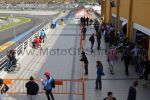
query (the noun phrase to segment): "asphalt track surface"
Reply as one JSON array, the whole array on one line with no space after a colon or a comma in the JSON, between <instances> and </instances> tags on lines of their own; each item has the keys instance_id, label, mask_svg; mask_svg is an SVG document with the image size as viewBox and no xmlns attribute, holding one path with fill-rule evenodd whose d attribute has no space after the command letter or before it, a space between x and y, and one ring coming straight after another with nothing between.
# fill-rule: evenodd
<instances>
[{"instance_id":1,"label":"asphalt track surface","mask_svg":"<svg viewBox=\"0 0 150 100\"><path fill-rule=\"evenodd\" d=\"M27 39L33 34L43 27L44 25L48 24L54 15L29 15L21 14L23 15L17 14L11 14L14 16L23 17L30 18L31 20L30 22L17 26L15 26L15 31L16 35L14 35L14 27L13 27L9 29L0 31L0 45L1 45L10 40L14 38L14 37L19 35L31 29L36 26L41 25L31 33L26 36L22 39L18 41L15 45L18 45L25 41ZM4 51L0 53L0 58L6 54L5 52L7 51L5 50ZM10 14L0 14L0 16L8 16L6 15L10 16ZM14 45L13 45L7 49L8 51L10 48L14 48Z\"/></svg>"}]
</instances>

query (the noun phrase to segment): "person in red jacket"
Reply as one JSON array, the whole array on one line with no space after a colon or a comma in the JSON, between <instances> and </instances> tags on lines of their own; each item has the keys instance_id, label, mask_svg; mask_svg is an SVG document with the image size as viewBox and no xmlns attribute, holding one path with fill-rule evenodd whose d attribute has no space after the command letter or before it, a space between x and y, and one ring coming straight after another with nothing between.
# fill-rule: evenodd
<instances>
[{"instance_id":1,"label":"person in red jacket","mask_svg":"<svg viewBox=\"0 0 150 100\"><path fill-rule=\"evenodd\" d=\"M34 48L38 48L39 47L41 42L40 38L36 36L34 40Z\"/></svg>"}]
</instances>

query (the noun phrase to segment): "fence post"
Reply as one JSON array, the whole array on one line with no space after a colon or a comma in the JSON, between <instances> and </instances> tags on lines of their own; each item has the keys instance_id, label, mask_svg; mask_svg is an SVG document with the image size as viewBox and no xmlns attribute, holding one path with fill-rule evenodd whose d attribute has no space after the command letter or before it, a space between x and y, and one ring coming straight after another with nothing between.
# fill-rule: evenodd
<instances>
[{"instance_id":1,"label":"fence post","mask_svg":"<svg viewBox=\"0 0 150 100\"><path fill-rule=\"evenodd\" d=\"M82 83L83 87L81 88L83 89L82 100L85 100L85 85L84 80L83 78Z\"/></svg>"}]
</instances>

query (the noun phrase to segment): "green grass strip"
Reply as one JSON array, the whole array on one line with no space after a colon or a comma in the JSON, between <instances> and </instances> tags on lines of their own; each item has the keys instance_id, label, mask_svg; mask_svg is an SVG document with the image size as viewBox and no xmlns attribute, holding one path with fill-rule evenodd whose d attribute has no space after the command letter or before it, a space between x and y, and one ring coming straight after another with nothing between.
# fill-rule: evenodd
<instances>
[{"instance_id":1,"label":"green grass strip","mask_svg":"<svg viewBox=\"0 0 150 100\"><path fill-rule=\"evenodd\" d=\"M21 25L27 23L31 21L32 20L28 18L18 17L13 17L16 19L21 20L18 22L13 22L9 24L3 25L0 27L0 30L5 30L11 28L15 26Z\"/></svg>"}]
</instances>

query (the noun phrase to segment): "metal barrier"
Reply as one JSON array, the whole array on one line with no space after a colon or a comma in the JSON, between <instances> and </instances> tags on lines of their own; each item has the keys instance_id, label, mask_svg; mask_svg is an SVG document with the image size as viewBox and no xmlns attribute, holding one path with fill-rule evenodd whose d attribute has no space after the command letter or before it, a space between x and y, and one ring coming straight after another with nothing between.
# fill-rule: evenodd
<instances>
[{"instance_id":1,"label":"metal barrier","mask_svg":"<svg viewBox=\"0 0 150 100\"><path fill-rule=\"evenodd\" d=\"M39 35L39 32L43 30L44 30L46 34L47 34L47 33L50 29L50 23L47 24L42 28L36 32L30 37L17 47L15 48L16 54L16 58L19 59L26 53L24 51L28 49L31 49L32 45L33 44L31 44L34 39L35 36ZM0 70L1 70L6 66L7 60L7 56L2 57L4 58L0 58ZM54 15L56 16L60 14L61 13ZM57 20L59 19L58 17Z\"/></svg>"},{"instance_id":2,"label":"metal barrier","mask_svg":"<svg viewBox=\"0 0 150 100\"><path fill-rule=\"evenodd\" d=\"M78 95L82 96L82 100L85 100L84 85L84 81L82 80L55 80L55 88L52 89L52 92L55 94L67 94ZM4 83L8 85L9 87L9 89L7 93L5 94L26 94L27 92L25 85L29 80L27 79L4 79ZM39 86L39 91L40 95L41 93L45 93L45 92L43 88L42 82L39 80L35 80L35 81ZM72 90L69 89L72 88Z\"/></svg>"}]
</instances>

